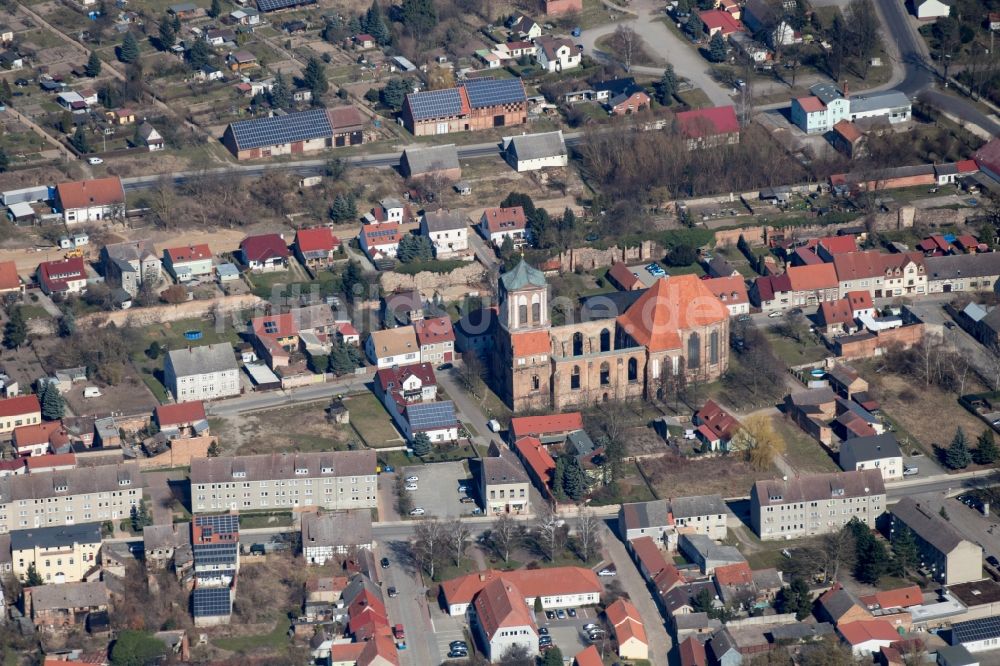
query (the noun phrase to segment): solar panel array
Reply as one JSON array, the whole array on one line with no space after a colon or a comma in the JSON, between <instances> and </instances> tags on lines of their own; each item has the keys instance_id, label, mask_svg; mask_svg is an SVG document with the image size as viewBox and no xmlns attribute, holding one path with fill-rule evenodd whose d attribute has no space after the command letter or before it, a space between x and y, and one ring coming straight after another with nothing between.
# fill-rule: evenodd
<instances>
[{"instance_id":1,"label":"solar panel array","mask_svg":"<svg viewBox=\"0 0 1000 666\"><path fill-rule=\"evenodd\" d=\"M451 401L435 402L412 405L407 407L406 414L412 430L420 430L429 428L448 427L456 425L457 421L453 404Z\"/></svg>"},{"instance_id":2,"label":"solar panel array","mask_svg":"<svg viewBox=\"0 0 1000 666\"><path fill-rule=\"evenodd\" d=\"M462 102L460 94L457 88L441 89L409 94L407 98L414 119L419 120L424 119L454 116L462 114Z\"/></svg>"},{"instance_id":3,"label":"solar panel array","mask_svg":"<svg viewBox=\"0 0 1000 666\"><path fill-rule=\"evenodd\" d=\"M302 5L313 4L318 0L257 0L257 4L258 10L264 12L275 11L287 8Z\"/></svg>"},{"instance_id":4,"label":"solar panel array","mask_svg":"<svg viewBox=\"0 0 1000 666\"><path fill-rule=\"evenodd\" d=\"M480 108L514 103L525 102L527 98L521 79L488 79L470 79L463 84L467 92L470 104L474 108Z\"/></svg>"},{"instance_id":5,"label":"solar panel array","mask_svg":"<svg viewBox=\"0 0 1000 666\"><path fill-rule=\"evenodd\" d=\"M203 533L207 536L213 533L222 534L234 534L239 532L239 520L237 515L229 514L222 514L218 515L200 515L194 517L195 525L203 528Z\"/></svg>"},{"instance_id":6,"label":"solar panel array","mask_svg":"<svg viewBox=\"0 0 1000 666\"><path fill-rule=\"evenodd\" d=\"M220 543L216 544L202 544L193 546L193 553L195 564L199 566L208 565L218 565L235 564L238 560L238 544L234 543Z\"/></svg>"},{"instance_id":7,"label":"solar panel array","mask_svg":"<svg viewBox=\"0 0 1000 666\"><path fill-rule=\"evenodd\" d=\"M952 633L954 638L959 642L964 643L1000 637L1000 616L994 616L980 619L957 623L952 626Z\"/></svg>"},{"instance_id":8,"label":"solar panel array","mask_svg":"<svg viewBox=\"0 0 1000 666\"><path fill-rule=\"evenodd\" d=\"M238 148L242 150L274 145L287 144L293 142L333 136L333 130L325 109L314 109L309 111L291 113L281 116L274 116L234 122L231 126Z\"/></svg>"},{"instance_id":9,"label":"solar panel array","mask_svg":"<svg viewBox=\"0 0 1000 666\"><path fill-rule=\"evenodd\" d=\"M230 616L232 606L229 588L198 588L193 591L192 600L192 609L194 617Z\"/></svg>"}]
</instances>

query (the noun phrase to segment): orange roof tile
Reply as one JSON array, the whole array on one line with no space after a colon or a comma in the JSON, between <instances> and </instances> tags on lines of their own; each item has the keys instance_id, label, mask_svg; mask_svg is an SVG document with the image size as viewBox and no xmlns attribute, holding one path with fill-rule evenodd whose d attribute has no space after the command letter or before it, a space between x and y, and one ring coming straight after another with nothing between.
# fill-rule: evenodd
<instances>
[{"instance_id":1,"label":"orange roof tile","mask_svg":"<svg viewBox=\"0 0 1000 666\"><path fill-rule=\"evenodd\" d=\"M624 290L632 290L637 285L641 285L641 281L633 271L623 262L617 262L612 265L608 272L608 277L614 279Z\"/></svg>"},{"instance_id":2,"label":"orange roof tile","mask_svg":"<svg viewBox=\"0 0 1000 666\"><path fill-rule=\"evenodd\" d=\"M317 227L313 228L305 228L297 230L295 242L300 252L321 251L331 251L335 248L340 246L340 241L332 232L328 227Z\"/></svg>"},{"instance_id":3,"label":"orange roof tile","mask_svg":"<svg viewBox=\"0 0 1000 666\"><path fill-rule=\"evenodd\" d=\"M831 324L838 323L843 324L853 322L854 319L853 312L847 299L839 299L834 301L827 301L820 303L818 315L821 324L829 326Z\"/></svg>"},{"instance_id":4,"label":"orange roof tile","mask_svg":"<svg viewBox=\"0 0 1000 666\"><path fill-rule=\"evenodd\" d=\"M64 453L62 454L52 454L40 456L31 456L26 459L26 465L29 472L50 469L60 467L75 467L77 462L76 457L74 453Z\"/></svg>"},{"instance_id":5,"label":"orange roof tile","mask_svg":"<svg viewBox=\"0 0 1000 666\"><path fill-rule=\"evenodd\" d=\"M186 246L166 249L165 251L173 264L181 262L195 261L209 259L213 256L208 244L198 244L196 245Z\"/></svg>"},{"instance_id":6,"label":"orange roof tile","mask_svg":"<svg viewBox=\"0 0 1000 666\"><path fill-rule=\"evenodd\" d=\"M849 303L852 311L867 309L872 309L874 306L871 293L867 291L849 291L845 297Z\"/></svg>"},{"instance_id":7,"label":"orange roof tile","mask_svg":"<svg viewBox=\"0 0 1000 666\"><path fill-rule=\"evenodd\" d=\"M694 636L690 636L680 643L679 649L681 666L707 666L707 657L705 648L703 643Z\"/></svg>"},{"instance_id":8,"label":"orange roof tile","mask_svg":"<svg viewBox=\"0 0 1000 666\"><path fill-rule=\"evenodd\" d=\"M534 331L532 332L517 333L511 335L511 343L514 357L518 358L537 355L546 355L551 353L551 342L547 331Z\"/></svg>"},{"instance_id":9,"label":"orange roof tile","mask_svg":"<svg viewBox=\"0 0 1000 666\"><path fill-rule=\"evenodd\" d=\"M592 570L580 567L557 567L553 568L532 570L526 569L508 572L491 569L470 574L446 581L440 584L448 605L470 603L487 584L498 578L514 585L525 597L552 596L572 594L598 593L604 588L597 576Z\"/></svg>"},{"instance_id":10,"label":"orange roof tile","mask_svg":"<svg viewBox=\"0 0 1000 666\"><path fill-rule=\"evenodd\" d=\"M595 645L591 645L574 656L575 666L604 666L604 662L601 658L600 653Z\"/></svg>"},{"instance_id":11,"label":"orange roof tile","mask_svg":"<svg viewBox=\"0 0 1000 666\"><path fill-rule=\"evenodd\" d=\"M14 443L19 447L24 447L48 443L56 447L69 443L69 436L60 420L32 425L18 427L13 430Z\"/></svg>"},{"instance_id":12,"label":"orange roof tile","mask_svg":"<svg viewBox=\"0 0 1000 666\"><path fill-rule=\"evenodd\" d=\"M750 566L747 562L742 562L715 568L715 574L716 582L720 585L735 585L748 584L752 583L752 574Z\"/></svg>"},{"instance_id":13,"label":"orange roof tile","mask_svg":"<svg viewBox=\"0 0 1000 666\"><path fill-rule=\"evenodd\" d=\"M648 536L644 536L631 540L630 545L635 557L643 566L649 574L650 579L654 577L666 568L669 564L666 559L663 553L652 538Z\"/></svg>"},{"instance_id":14,"label":"orange roof tile","mask_svg":"<svg viewBox=\"0 0 1000 666\"><path fill-rule=\"evenodd\" d=\"M18 275L15 262L11 261L0 262L0 291L6 291L20 288L20 279Z\"/></svg>"},{"instance_id":15,"label":"orange roof tile","mask_svg":"<svg viewBox=\"0 0 1000 666\"><path fill-rule=\"evenodd\" d=\"M583 421L581 412L571 412L567 413L538 416L516 417L511 420L511 431L515 440L528 436L538 437L537 436L568 433L583 429Z\"/></svg>"},{"instance_id":16,"label":"orange roof tile","mask_svg":"<svg viewBox=\"0 0 1000 666\"><path fill-rule=\"evenodd\" d=\"M495 578L485 585L477 595L474 604L477 618L486 634L491 640L501 628L505 628L529 626L534 628L534 620L525 602L525 597L512 583L501 578Z\"/></svg>"},{"instance_id":17,"label":"orange roof tile","mask_svg":"<svg viewBox=\"0 0 1000 666\"><path fill-rule=\"evenodd\" d=\"M809 96L796 99L803 110L807 113L819 112L825 110L826 106L818 97L812 96Z\"/></svg>"},{"instance_id":18,"label":"orange roof tile","mask_svg":"<svg viewBox=\"0 0 1000 666\"><path fill-rule=\"evenodd\" d=\"M839 284L836 270L833 264L826 263L803 266L793 266L788 269L787 274L793 291L809 291L836 288Z\"/></svg>"},{"instance_id":19,"label":"orange roof tile","mask_svg":"<svg viewBox=\"0 0 1000 666\"><path fill-rule=\"evenodd\" d=\"M155 416L158 424L162 428L172 425L183 424L190 424L207 419L203 401L192 401L166 405L161 405L155 408Z\"/></svg>"},{"instance_id":20,"label":"orange roof tile","mask_svg":"<svg viewBox=\"0 0 1000 666\"><path fill-rule=\"evenodd\" d=\"M446 342L455 342L454 332L451 320L446 315L441 317L427 318L414 323L415 334L417 338L418 344L422 346Z\"/></svg>"},{"instance_id":21,"label":"orange roof tile","mask_svg":"<svg viewBox=\"0 0 1000 666\"><path fill-rule=\"evenodd\" d=\"M631 305L617 320L631 337L651 351L662 351L679 348L681 344L680 331L719 323L729 318L729 311L713 293L695 275L681 275L660 279Z\"/></svg>"},{"instance_id":22,"label":"orange roof tile","mask_svg":"<svg viewBox=\"0 0 1000 666\"><path fill-rule=\"evenodd\" d=\"M900 635L889 621L879 619L864 620L838 625L837 630L850 645L855 646L873 640L878 640L890 642L900 639Z\"/></svg>"},{"instance_id":23,"label":"orange roof tile","mask_svg":"<svg viewBox=\"0 0 1000 666\"><path fill-rule=\"evenodd\" d=\"M846 119L838 122L833 126L833 130L842 136L846 140L852 144L861 139L864 136L854 123Z\"/></svg>"},{"instance_id":24,"label":"orange roof tile","mask_svg":"<svg viewBox=\"0 0 1000 666\"><path fill-rule=\"evenodd\" d=\"M648 644L646 634L638 609L629 601L623 598L615 601L606 608L605 613L616 634L616 639L619 644L623 644L633 638L644 644Z\"/></svg>"},{"instance_id":25,"label":"orange roof tile","mask_svg":"<svg viewBox=\"0 0 1000 666\"><path fill-rule=\"evenodd\" d=\"M40 412L40 404L36 395L26 395L0 400L0 417L9 417Z\"/></svg>"},{"instance_id":26,"label":"orange roof tile","mask_svg":"<svg viewBox=\"0 0 1000 666\"><path fill-rule=\"evenodd\" d=\"M523 460L535 474L539 481L547 487L551 484L551 474L555 469L555 461L537 438L531 437L523 437L515 441L515 448Z\"/></svg>"},{"instance_id":27,"label":"orange roof tile","mask_svg":"<svg viewBox=\"0 0 1000 666\"><path fill-rule=\"evenodd\" d=\"M706 287L721 301L728 306L729 305L748 303L749 301L746 284L742 276L729 276L709 279L703 281Z\"/></svg>"},{"instance_id":28,"label":"orange roof tile","mask_svg":"<svg viewBox=\"0 0 1000 666\"><path fill-rule=\"evenodd\" d=\"M860 597L860 601L868 607L872 608L876 607L884 609L903 607L901 608L922 604L923 596L919 586L912 585L906 587L890 590L877 592L871 595Z\"/></svg>"},{"instance_id":29,"label":"orange roof tile","mask_svg":"<svg viewBox=\"0 0 1000 666\"><path fill-rule=\"evenodd\" d=\"M121 180L118 176L98 179L62 183L56 186L58 199L64 209L74 209L101 206L124 203L125 196Z\"/></svg>"}]
</instances>

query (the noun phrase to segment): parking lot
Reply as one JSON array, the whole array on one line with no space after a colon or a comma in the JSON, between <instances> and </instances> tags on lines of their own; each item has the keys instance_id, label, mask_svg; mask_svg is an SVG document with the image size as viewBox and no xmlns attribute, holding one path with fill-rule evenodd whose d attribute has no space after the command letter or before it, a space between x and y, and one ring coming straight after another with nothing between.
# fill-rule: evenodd
<instances>
[{"instance_id":1,"label":"parking lot","mask_svg":"<svg viewBox=\"0 0 1000 666\"><path fill-rule=\"evenodd\" d=\"M595 608L581 608L576 609L577 617L561 619L556 618L548 619L545 612L536 613L536 622L539 628L546 627L552 639L553 645L558 646L565 658L574 656L591 644L583 630L584 625L590 623L601 625Z\"/></svg>"},{"instance_id":2,"label":"parking lot","mask_svg":"<svg viewBox=\"0 0 1000 666\"><path fill-rule=\"evenodd\" d=\"M454 518L464 515L471 515L477 507L475 503L462 504L459 500L464 496L458 492L459 480L465 481L470 490L470 496L475 496L472 486L472 478L465 462L447 462L407 467L402 470L403 477L418 476L417 490L405 491L411 494L413 506L424 508L426 517Z\"/></svg>"},{"instance_id":3,"label":"parking lot","mask_svg":"<svg viewBox=\"0 0 1000 666\"><path fill-rule=\"evenodd\" d=\"M464 630L464 617L451 617L443 612L437 604L432 604L430 608L430 615L434 641L437 645L438 652L444 660L450 649L449 644L457 640L465 640L472 651L473 647Z\"/></svg>"}]
</instances>

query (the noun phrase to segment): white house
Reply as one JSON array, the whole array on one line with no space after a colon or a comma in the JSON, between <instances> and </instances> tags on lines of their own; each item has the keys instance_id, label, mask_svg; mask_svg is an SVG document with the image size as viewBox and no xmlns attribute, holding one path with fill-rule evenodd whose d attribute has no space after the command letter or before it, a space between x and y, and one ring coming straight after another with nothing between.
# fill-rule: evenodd
<instances>
[{"instance_id":1,"label":"white house","mask_svg":"<svg viewBox=\"0 0 1000 666\"><path fill-rule=\"evenodd\" d=\"M538 654L538 634L532 611L525 603L521 594L512 583L497 579L486 585L478 594L469 613L471 626L486 648L487 658L491 661L496 662L509 651L518 647L522 647L530 658Z\"/></svg>"},{"instance_id":2,"label":"white house","mask_svg":"<svg viewBox=\"0 0 1000 666\"><path fill-rule=\"evenodd\" d=\"M140 141L146 146L149 151L159 151L165 149L165 142L161 134L151 124L144 122L137 129L137 134Z\"/></svg>"},{"instance_id":3,"label":"white house","mask_svg":"<svg viewBox=\"0 0 1000 666\"><path fill-rule=\"evenodd\" d=\"M506 208L497 207L485 209L478 225L481 235L498 249L507 237L511 238L515 248L523 247L527 242L527 220L522 206Z\"/></svg>"},{"instance_id":4,"label":"white house","mask_svg":"<svg viewBox=\"0 0 1000 666\"><path fill-rule=\"evenodd\" d=\"M879 652L882 647L888 647L893 643L900 640L900 635L889 621L882 619L873 619L842 623L837 626L837 632L851 648L853 654L856 658L867 657Z\"/></svg>"},{"instance_id":5,"label":"white house","mask_svg":"<svg viewBox=\"0 0 1000 666\"><path fill-rule=\"evenodd\" d=\"M384 222L398 224L404 223L405 206L397 199L393 197L387 197L379 200L379 205L384 214L385 219L377 222Z\"/></svg>"},{"instance_id":6,"label":"white house","mask_svg":"<svg viewBox=\"0 0 1000 666\"><path fill-rule=\"evenodd\" d=\"M225 343L214 344L170 351L165 359L164 366L165 384L178 402L185 401L210 400L241 394L241 389L238 366L232 345Z\"/></svg>"},{"instance_id":7,"label":"white house","mask_svg":"<svg viewBox=\"0 0 1000 666\"><path fill-rule=\"evenodd\" d=\"M56 186L56 204L62 212L64 221L67 225L91 222L99 222L110 217L124 216L125 195L121 180L118 176L97 179L62 183Z\"/></svg>"},{"instance_id":8,"label":"white house","mask_svg":"<svg viewBox=\"0 0 1000 666\"><path fill-rule=\"evenodd\" d=\"M839 455L839 464L844 471L871 469L878 469L886 481L903 479L903 464L902 453L894 435L887 433L873 436L852 438L847 440L840 446Z\"/></svg>"},{"instance_id":9,"label":"white house","mask_svg":"<svg viewBox=\"0 0 1000 666\"><path fill-rule=\"evenodd\" d=\"M939 0L912 0L912 3L916 17L922 20L931 20L950 16L950 6Z\"/></svg>"},{"instance_id":10,"label":"white house","mask_svg":"<svg viewBox=\"0 0 1000 666\"><path fill-rule=\"evenodd\" d=\"M362 226L362 230L359 236L359 246L372 261L389 258L395 258L397 254L399 243L402 237L398 223L386 223L384 224L366 224Z\"/></svg>"},{"instance_id":11,"label":"white house","mask_svg":"<svg viewBox=\"0 0 1000 666\"><path fill-rule=\"evenodd\" d=\"M376 331L371 332L365 342L365 351L367 356L372 363L376 364L379 369L420 363L420 351L415 332L413 326L403 326L395 328Z\"/></svg>"},{"instance_id":12,"label":"white house","mask_svg":"<svg viewBox=\"0 0 1000 666\"><path fill-rule=\"evenodd\" d=\"M455 212L445 209L427 212L422 215L420 225L420 234L429 238L433 246L435 255L439 259L448 258L467 253L468 249L468 226L463 216Z\"/></svg>"},{"instance_id":13,"label":"white house","mask_svg":"<svg viewBox=\"0 0 1000 666\"><path fill-rule=\"evenodd\" d=\"M850 120L855 121L861 119L883 117L891 124L896 124L909 121L911 113L911 101L904 93L894 90L889 90L875 93L850 96Z\"/></svg>"},{"instance_id":14,"label":"white house","mask_svg":"<svg viewBox=\"0 0 1000 666\"><path fill-rule=\"evenodd\" d=\"M555 167L565 167L568 163L568 155L564 139L561 130L553 132L522 135L502 138L502 152L505 160L518 172L523 172Z\"/></svg>"},{"instance_id":15,"label":"white house","mask_svg":"<svg viewBox=\"0 0 1000 666\"><path fill-rule=\"evenodd\" d=\"M163 266L178 282L184 283L202 277L211 276L213 271L213 256L208 244L194 245L170 248L164 250Z\"/></svg>"},{"instance_id":16,"label":"white house","mask_svg":"<svg viewBox=\"0 0 1000 666\"><path fill-rule=\"evenodd\" d=\"M538 49L535 57L539 65L548 72L553 73L580 67L582 54L570 39L545 36L534 40Z\"/></svg>"},{"instance_id":17,"label":"white house","mask_svg":"<svg viewBox=\"0 0 1000 666\"><path fill-rule=\"evenodd\" d=\"M465 615L476 596L490 581L500 579L515 586L523 596L524 603L529 607L534 607L537 598L544 609L577 608L598 603L603 586L593 570L576 567L555 567L546 569L531 570L525 569L508 572L487 570L445 581L441 586L449 614L454 617Z\"/></svg>"},{"instance_id":18,"label":"white house","mask_svg":"<svg viewBox=\"0 0 1000 666\"><path fill-rule=\"evenodd\" d=\"M850 101L844 97L834 84L815 84L810 90L811 96L793 99L791 106L791 121L807 134L823 133L831 130L836 123L845 119L850 119Z\"/></svg>"}]
</instances>

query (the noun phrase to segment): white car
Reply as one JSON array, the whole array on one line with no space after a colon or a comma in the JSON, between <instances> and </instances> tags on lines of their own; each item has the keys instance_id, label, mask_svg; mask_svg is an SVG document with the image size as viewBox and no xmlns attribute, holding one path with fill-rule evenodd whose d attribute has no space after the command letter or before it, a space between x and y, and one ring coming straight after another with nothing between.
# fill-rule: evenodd
<instances>
[{"instance_id":1,"label":"white car","mask_svg":"<svg viewBox=\"0 0 1000 666\"><path fill-rule=\"evenodd\" d=\"M87 160L88 164L93 165L99 165L104 163L103 159L98 157L88 157Z\"/></svg>"},{"instance_id":2,"label":"white car","mask_svg":"<svg viewBox=\"0 0 1000 666\"><path fill-rule=\"evenodd\" d=\"M782 316L782 313L779 311L773 311L767 315L770 318L774 318Z\"/></svg>"},{"instance_id":3,"label":"white car","mask_svg":"<svg viewBox=\"0 0 1000 666\"><path fill-rule=\"evenodd\" d=\"M604 568L598 572L598 575L604 577L612 577L617 575L617 570L610 568Z\"/></svg>"},{"instance_id":4,"label":"white car","mask_svg":"<svg viewBox=\"0 0 1000 666\"><path fill-rule=\"evenodd\" d=\"M418 476L414 475L410 475L412 476L409 476L404 480L408 483L415 483L419 480Z\"/></svg>"},{"instance_id":5,"label":"white car","mask_svg":"<svg viewBox=\"0 0 1000 666\"><path fill-rule=\"evenodd\" d=\"M410 483L405 485L405 490L412 491L414 491L418 489L418 485L414 483Z\"/></svg>"},{"instance_id":6,"label":"white car","mask_svg":"<svg viewBox=\"0 0 1000 666\"><path fill-rule=\"evenodd\" d=\"M410 511L410 515L413 516L421 516L425 514L426 513L424 508L420 507L416 507Z\"/></svg>"}]
</instances>

